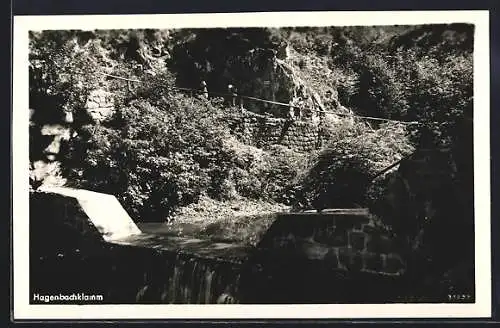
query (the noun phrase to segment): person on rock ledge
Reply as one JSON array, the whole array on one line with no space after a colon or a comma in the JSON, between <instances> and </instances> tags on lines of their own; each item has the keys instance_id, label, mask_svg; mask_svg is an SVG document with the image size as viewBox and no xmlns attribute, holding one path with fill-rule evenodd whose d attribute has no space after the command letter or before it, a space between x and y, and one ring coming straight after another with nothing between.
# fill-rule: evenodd
<instances>
[{"instance_id":1,"label":"person on rock ledge","mask_svg":"<svg viewBox=\"0 0 500 328\"><path fill-rule=\"evenodd\" d=\"M300 120L302 120L308 116L308 112L309 98L306 92L304 84L300 84L297 93L297 99L296 104L298 108L296 110L296 114L295 116Z\"/></svg>"}]
</instances>

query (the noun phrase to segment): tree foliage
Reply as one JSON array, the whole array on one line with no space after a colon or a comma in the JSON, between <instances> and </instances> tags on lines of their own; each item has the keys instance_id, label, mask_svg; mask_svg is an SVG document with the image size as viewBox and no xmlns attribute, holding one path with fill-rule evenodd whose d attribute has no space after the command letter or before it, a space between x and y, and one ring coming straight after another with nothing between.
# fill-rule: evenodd
<instances>
[{"instance_id":1,"label":"tree foliage","mask_svg":"<svg viewBox=\"0 0 500 328\"><path fill-rule=\"evenodd\" d=\"M86 99L90 91L99 85L100 76L95 73L98 66L97 55L97 46L95 40L83 44L79 37L79 31L30 32L30 53L29 57L30 65L29 83L30 87L30 107L35 109L33 120L39 124L48 123L59 123L64 121L64 111L74 111L75 118L81 117Z\"/></svg>"},{"instance_id":2,"label":"tree foliage","mask_svg":"<svg viewBox=\"0 0 500 328\"><path fill-rule=\"evenodd\" d=\"M374 131L363 123L354 123L350 128L350 132L345 131L342 137L332 141L311 163L308 170L298 180L295 197L294 206L298 208L314 208L318 209L368 206L380 200L382 194L372 191L367 193L372 178L378 173L410 153L414 149L405 137L406 131L404 126L397 124L389 124Z\"/></svg>"}]
</instances>

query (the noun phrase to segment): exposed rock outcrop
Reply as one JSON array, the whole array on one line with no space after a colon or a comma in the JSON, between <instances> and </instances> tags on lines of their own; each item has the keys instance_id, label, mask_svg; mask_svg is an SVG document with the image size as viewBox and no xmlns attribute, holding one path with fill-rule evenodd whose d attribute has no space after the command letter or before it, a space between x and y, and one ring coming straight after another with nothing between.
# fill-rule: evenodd
<instances>
[{"instance_id":1,"label":"exposed rock outcrop","mask_svg":"<svg viewBox=\"0 0 500 328\"><path fill-rule=\"evenodd\" d=\"M334 81L330 81L330 91L318 90L299 76L298 69L291 57L293 52L289 44L285 42L275 43L253 43L240 36L236 38L215 40L212 44L205 44L195 38L177 46L170 61L170 66L178 75L178 82L185 87L197 88L201 81L206 81L209 93L213 96L226 91L228 84L234 85L237 89L239 94L281 103L286 105L262 102L250 99L244 99L244 108L259 113L270 113L277 117L287 117L290 111L289 104L303 108L303 115L310 118L316 115L324 109L335 110L339 107ZM229 49L229 43L238 42L239 46L235 46Z\"/></svg>"},{"instance_id":2,"label":"exposed rock outcrop","mask_svg":"<svg viewBox=\"0 0 500 328\"><path fill-rule=\"evenodd\" d=\"M90 117L97 123L101 123L111 118L115 111L114 98L113 94L103 89L96 89L89 94L86 104L85 108Z\"/></svg>"}]
</instances>

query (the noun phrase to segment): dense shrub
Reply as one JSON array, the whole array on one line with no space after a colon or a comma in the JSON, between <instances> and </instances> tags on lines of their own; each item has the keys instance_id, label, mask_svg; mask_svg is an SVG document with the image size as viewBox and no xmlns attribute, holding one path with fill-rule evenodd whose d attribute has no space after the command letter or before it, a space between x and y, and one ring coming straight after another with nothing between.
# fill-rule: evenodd
<instances>
[{"instance_id":1,"label":"dense shrub","mask_svg":"<svg viewBox=\"0 0 500 328\"><path fill-rule=\"evenodd\" d=\"M411 95L412 102L415 106L414 115L421 123L411 136L419 148L448 149L447 156L442 158L435 156L429 160L429 166L435 169L437 188L428 192L434 213L427 219L427 224L423 230L423 241L418 251L430 259L429 275L440 275L444 277L455 274L455 266L460 276L474 271L474 263L473 259L474 249L474 190L472 102L472 55L451 56L441 62L418 66L418 80L415 93ZM468 275L464 283L446 283L447 292L459 290L464 293L472 294L475 286ZM449 226L453 226L453 233L443 240L442 236L448 234ZM416 217L410 214L409 218ZM452 272L446 272L452 268Z\"/></svg>"},{"instance_id":2,"label":"dense shrub","mask_svg":"<svg viewBox=\"0 0 500 328\"><path fill-rule=\"evenodd\" d=\"M366 192L372 177L376 174L412 151L412 147L406 136L406 129L400 125L392 125L388 124L376 130L372 130L367 127L360 131L357 125L352 126L353 131L334 141L322 151L312 163L309 170L298 179L298 185L294 203L295 208L315 208L319 209L337 207L366 206L377 201L377 193L370 193L371 199L367 198Z\"/></svg>"},{"instance_id":3,"label":"dense shrub","mask_svg":"<svg viewBox=\"0 0 500 328\"><path fill-rule=\"evenodd\" d=\"M419 151L416 155L422 162L411 169L401 167L395 181L396 185L408 185L395 193L399 210L380 213L388 222L392 221L397 240L403 241L400 251L407 255L410 269L408 275L417 289L444 294L458 291L473 295L474 244L473 121L473 68L471 42L471 25L439 28L420 27L407 35L402 35L395 55L388 63L400 63L396 77L406 86L403 99L408 105L406 119L419 122L410 126L410 139ZM454 36L448 39L444 38L445 34ZM450 281L449 276L455 276L455 281ZM456 35L466 35L465 39ZM453 226L453 234L448 232ZM419 170L426 172L424 176Z\"/></svg>"},{"instance_id":4,"label":"dense shrub","mask_svg":"<svg viewBox=\"0 0 500 328\"><path fill-rule=\"evenodd\" d=\"M119 111L112 128L97 127L86 142L87 146L80 159L72 163L76 164L81 160L83 184L86 188L117 192L132 213L142 219L153 218L160 221L171 215L176 208L196 201L202 193L223 197L221 192L223 177L228 172L224 169L232 163L232 151L224 147L223 140L226 136L224 128L217 120L218 116L213 114L214 108L207 104L194 103L180 94L164 94L157 107L144 100L135 100L127 107Z\"/></svg>"},{"instance_id":5,"label":"dense shrub","mask_svg":"<svg viewBox=\"0 0 500 328\"><path fill-rule=\"evenodd\" d=\"M283 146L276 145L271 147L263 154L261 162L256 166L251 169L250 173L258 177L260 184L259 197L262 199L268 199L289 205L291 201L289 193L289 189L292 181L302 172L306 169L305 165L305 161L308 155L298 153Z\"/></svg>"},{"instance_id":6,"label":"dense shrub","mask_svg":"<svg viewBox=\"0 0 500 328\"><path fill-rule=\"evenodd\" d=\"M229 134L227 119L239 114L223 108L219 103L184 96L173 89L173 77L165 74L145 80L142 86L136 90L136 100L131 101L129 105L117 111L114 120L103 125L91 125L83 127L78 139L73 140L73 150L66 162L74 178L82 187L117 194L133 215L144 220L163 220L172 216L178 208L196 202L202 195L221 201L243 197L282 202L286 200L285 191L291 180L297 175L301 156L283 147L273 147L267 153L240 143Z\"/></svg>"}]
</instances>

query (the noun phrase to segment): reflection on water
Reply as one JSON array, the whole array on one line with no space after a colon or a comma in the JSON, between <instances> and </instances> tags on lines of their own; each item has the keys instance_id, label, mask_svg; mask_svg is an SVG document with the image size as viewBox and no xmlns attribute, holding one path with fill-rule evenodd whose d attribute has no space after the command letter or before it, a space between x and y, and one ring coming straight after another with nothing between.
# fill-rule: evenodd
<instances>
[{"instance_id":1,"label":"reflection on water","mask_svg":"<svg viewBox=\"0 0 500 328\"><path fill-rule=\"evenodd\" d=\"M147 233L143 231L142 234L136 235L113 241L116 244L150 248L158 250L170 251L193 254L195 256L207 258L217 258L235 262L240 262L248 256L251 247L238 244L218 242L213 242L209 240L186 237L181 237L166 233L164 234L154 233Z\"/></svg>"}]
</instances>

